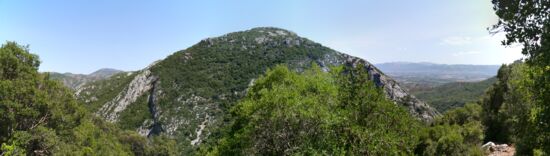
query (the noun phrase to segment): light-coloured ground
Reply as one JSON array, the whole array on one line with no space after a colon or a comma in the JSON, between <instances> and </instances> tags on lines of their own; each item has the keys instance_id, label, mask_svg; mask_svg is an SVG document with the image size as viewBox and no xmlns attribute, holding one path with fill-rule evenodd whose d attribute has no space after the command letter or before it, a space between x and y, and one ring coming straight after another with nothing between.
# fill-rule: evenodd
<instances>
[{"instance_id":1,"label":"light-coloured ground","mask_svg":"<svg viewBox=\"0 0 550 156\"><path fill-rule=\"evenodd\" d=\"M498 150L490 152L489 156L512 156L514 155L516 151L515 152L515 148L514 146L510 146L502 150Z\"/></svg>"}]
</instances>

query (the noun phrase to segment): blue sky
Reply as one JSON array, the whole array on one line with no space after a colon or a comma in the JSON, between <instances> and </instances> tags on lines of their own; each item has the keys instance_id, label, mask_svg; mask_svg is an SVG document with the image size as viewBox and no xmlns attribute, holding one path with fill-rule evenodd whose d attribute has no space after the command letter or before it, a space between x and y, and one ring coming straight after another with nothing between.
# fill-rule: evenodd
<instances>
[{"instance_id":1,"label":"blue sky","mask_svg":"<svg viewBox=\"0 0 550 156\"><path fill-rule=\"evenodd\" d=\"M106 67L127 70L138 70L157 60L162 59L176 51L184 49L205 38L218 36L230 32L244 30L261 26L272 26L286 29L339 51L364 58L374 63L405 61L412 62L429 62L451 64L496 64L509 63L522 57L519 46L505 48L499 44L504 35L490 35L485 29L495 23L497 18L492 11L490 0L362 0L353 1L345 0L334 1L322 0L276 0L270 1L242 0L150 1L128 1L96 0L92 1L62 0L41 1L19 0L0 0L0 41L12 41L30 45L31 52L38 54L42 60L41 71L88 73Z\"/></svg>"}]
</instances>

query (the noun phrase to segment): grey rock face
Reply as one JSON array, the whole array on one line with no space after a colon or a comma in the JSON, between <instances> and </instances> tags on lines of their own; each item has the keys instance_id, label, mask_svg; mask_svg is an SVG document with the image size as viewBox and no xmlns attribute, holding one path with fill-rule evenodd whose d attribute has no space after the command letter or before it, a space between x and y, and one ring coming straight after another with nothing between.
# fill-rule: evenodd
<instances>
[{"instance_id":1,"label":"grey rock face","mask_svg":"<svg viewBox=\"0 0 550 156\"><path fill-rule=\"evenodd\" d=\"M138 97L142 96L145 93L153 88L154 82L158 79L156 76L152 75L150 69L146 68L131 81L126 89L118 94L115 99L103 105L97 114L103 117L110 122L114 122L118 121L119 113L123 111L131 104L136 101Z\"/></svg>"}]
</instances>

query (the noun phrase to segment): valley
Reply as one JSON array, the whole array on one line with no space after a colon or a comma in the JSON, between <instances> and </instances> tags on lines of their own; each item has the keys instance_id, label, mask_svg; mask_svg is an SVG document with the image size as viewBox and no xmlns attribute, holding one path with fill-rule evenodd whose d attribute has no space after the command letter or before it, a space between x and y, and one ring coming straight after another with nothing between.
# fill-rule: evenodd
<instances>
[{"instance_id":1,"label":"valley","mask_svg":"<svg viewBox=\"0 0 550 156\"><path fill-rule=\"evenodd\" d=\"M451 65L427 63L394 62L396 63L389 63L377 64L375 65L390 76L396 79L411 94L435 108L440 112L444 112L453 108L463 107L466 103L473 102L477 102L489 87L497 81L495 77L500 66L494 65Z\"/></svg>"}]
</instances>

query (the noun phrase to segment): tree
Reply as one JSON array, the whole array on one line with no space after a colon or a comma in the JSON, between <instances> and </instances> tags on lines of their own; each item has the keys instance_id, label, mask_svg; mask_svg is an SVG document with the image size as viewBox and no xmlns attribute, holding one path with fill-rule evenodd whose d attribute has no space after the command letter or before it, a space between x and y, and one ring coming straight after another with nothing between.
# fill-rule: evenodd
<instances>
[{"instance_id":1,"label":"tree","mask_svg":"<svg viewBox=\"0 0 550 156\"><path fill-rule=\"evenodd\" d=\"M546 153L550 153L550 26L550 1L546 0L533 1L527 0L491 0L494 5L494 9L499 18L499 22L492 27L492 32L506 32L506 38L502 43L505 45L510 45L518 43L523 45L522 53L527 56L527 63L532 68L529 75L533 78L532 90L534 102L534 119L535 129L532 133L536 133L540 141L539 145Z\"/></svg>"},{"instance_id":2,"label":"tree","mask_svg":"<svg viewBox=\"0 0 550 156\"><path fill-rule=\"evenodd\" d=\"M485 133L485 142L491 141L495 142L516 144L516 152L521 155L533 155L533 149L541 147L536 145L538 132L536 123L532 116L537 113L534 108L534 104L532 92L533 80L529 75L531 68L521 61L517 61L512 64L502 66L499 70L497 77L497 82L487 90L486 94L481 101L482 108L482 121L486 128Z\"/></svg>"},{"instance_id":3,"label":"tree","mask_svg":"<svg viewBox=\"0 0 550 156\"><path fill-rule=\"evenodd\" d=\"M93 116L85 110L83 106L76 102L72 92L59 82L50 80L48 73L39 73L38 69L40 61L36 55L29 53L28 48L9 41L0 48L0 155L174 155L175 143L169 139L163 138L155 138L151 141L133 132L124 132L113 125Z\"/></svg>"},{"instance_id":4,"label":"tree","mask_svg":"<svg viewBox=\"0 0 550 156\"><path fill-rule=\"evenodd\" d=\"M510 68L506 65L502 65L502 67L498 70L497 77L498 81L489 88L486 93L487 95L482 100L482 121L486 128L485 136L486 135L484 142L488 142L490 141L500 143L510 143L510 135L508 125L504 124L505 117L504 114L501 114L501 108L505 102L505 97L508 90L508 80L511 66Z\"/></svg>"},{"instance_id":5,"label":"tree","mask_svg":"<svg viewBox=\"0 0 550 156\"><path fill-rule=\"evenodd\" d=\"M360 65L356 68L333 68L330 73L323 72L315 63L311 68L302 73L291 71L286 66L278 66L268 71L265 76L260 77L249 89L245 99L232 108L232 113L235 117L233 123L215 147L211 149L200 149L205 153L212 155L353 155L411 155L418 141L417 132L420 124L403 108L386 99L381 89L376 87L369 79L364 67Z\"/></svg>"},{"instance_id":6,"label":"tree","mask_svg":"<svg viewBox=\"0 0 550 156\"><path fill-rule=\"evenodd\" d=\"M483 131L483 126L480 121L482 108L478 103L469 103L462 107L456 108L448 111L442 116L435 119L431 126L424 128L420 136L420 143L415 150L415 154L420 155L483 155L480 147L484 138Z\"/></svg>"},{"instance_id":7,"label":"tree","mask_svg":"<svg viewBox=\"0 0 550 156\"><path fill-rule=\"evenodd\" d=\"M48 75L38 73L38 67L40 62L37 56L29 53L28 48L20 46L13 42L9 42L0 47L0 114L3 114L0 118L0 141L25 150L20 152L39 154L50 154L57 143L55 139L60 134L67 133L70 128L76 126L83 115L83 109L77 105L71 93L65 88L57 82L49 80Z\"/></svg>"},{"instance_id":8,"label":"tree","mask_svg":"<svg viewBox=\"0 0 550 156\"><path fill-rule=\"evenodd\" d=\"M347 112L346 117L349 121L343 128L343 135L349 137L345 143L346 150L355 155L391 155L412 154L418 141L418 134L420 127L419 123L406 111L401 107L388 100L382 89L376 85L368 71L369 67L362 62L358 62L355 64L347 64L337 76L338 84L339 88L338 97L340 101L340 106Z\"/></svg>"}]
</instances>

